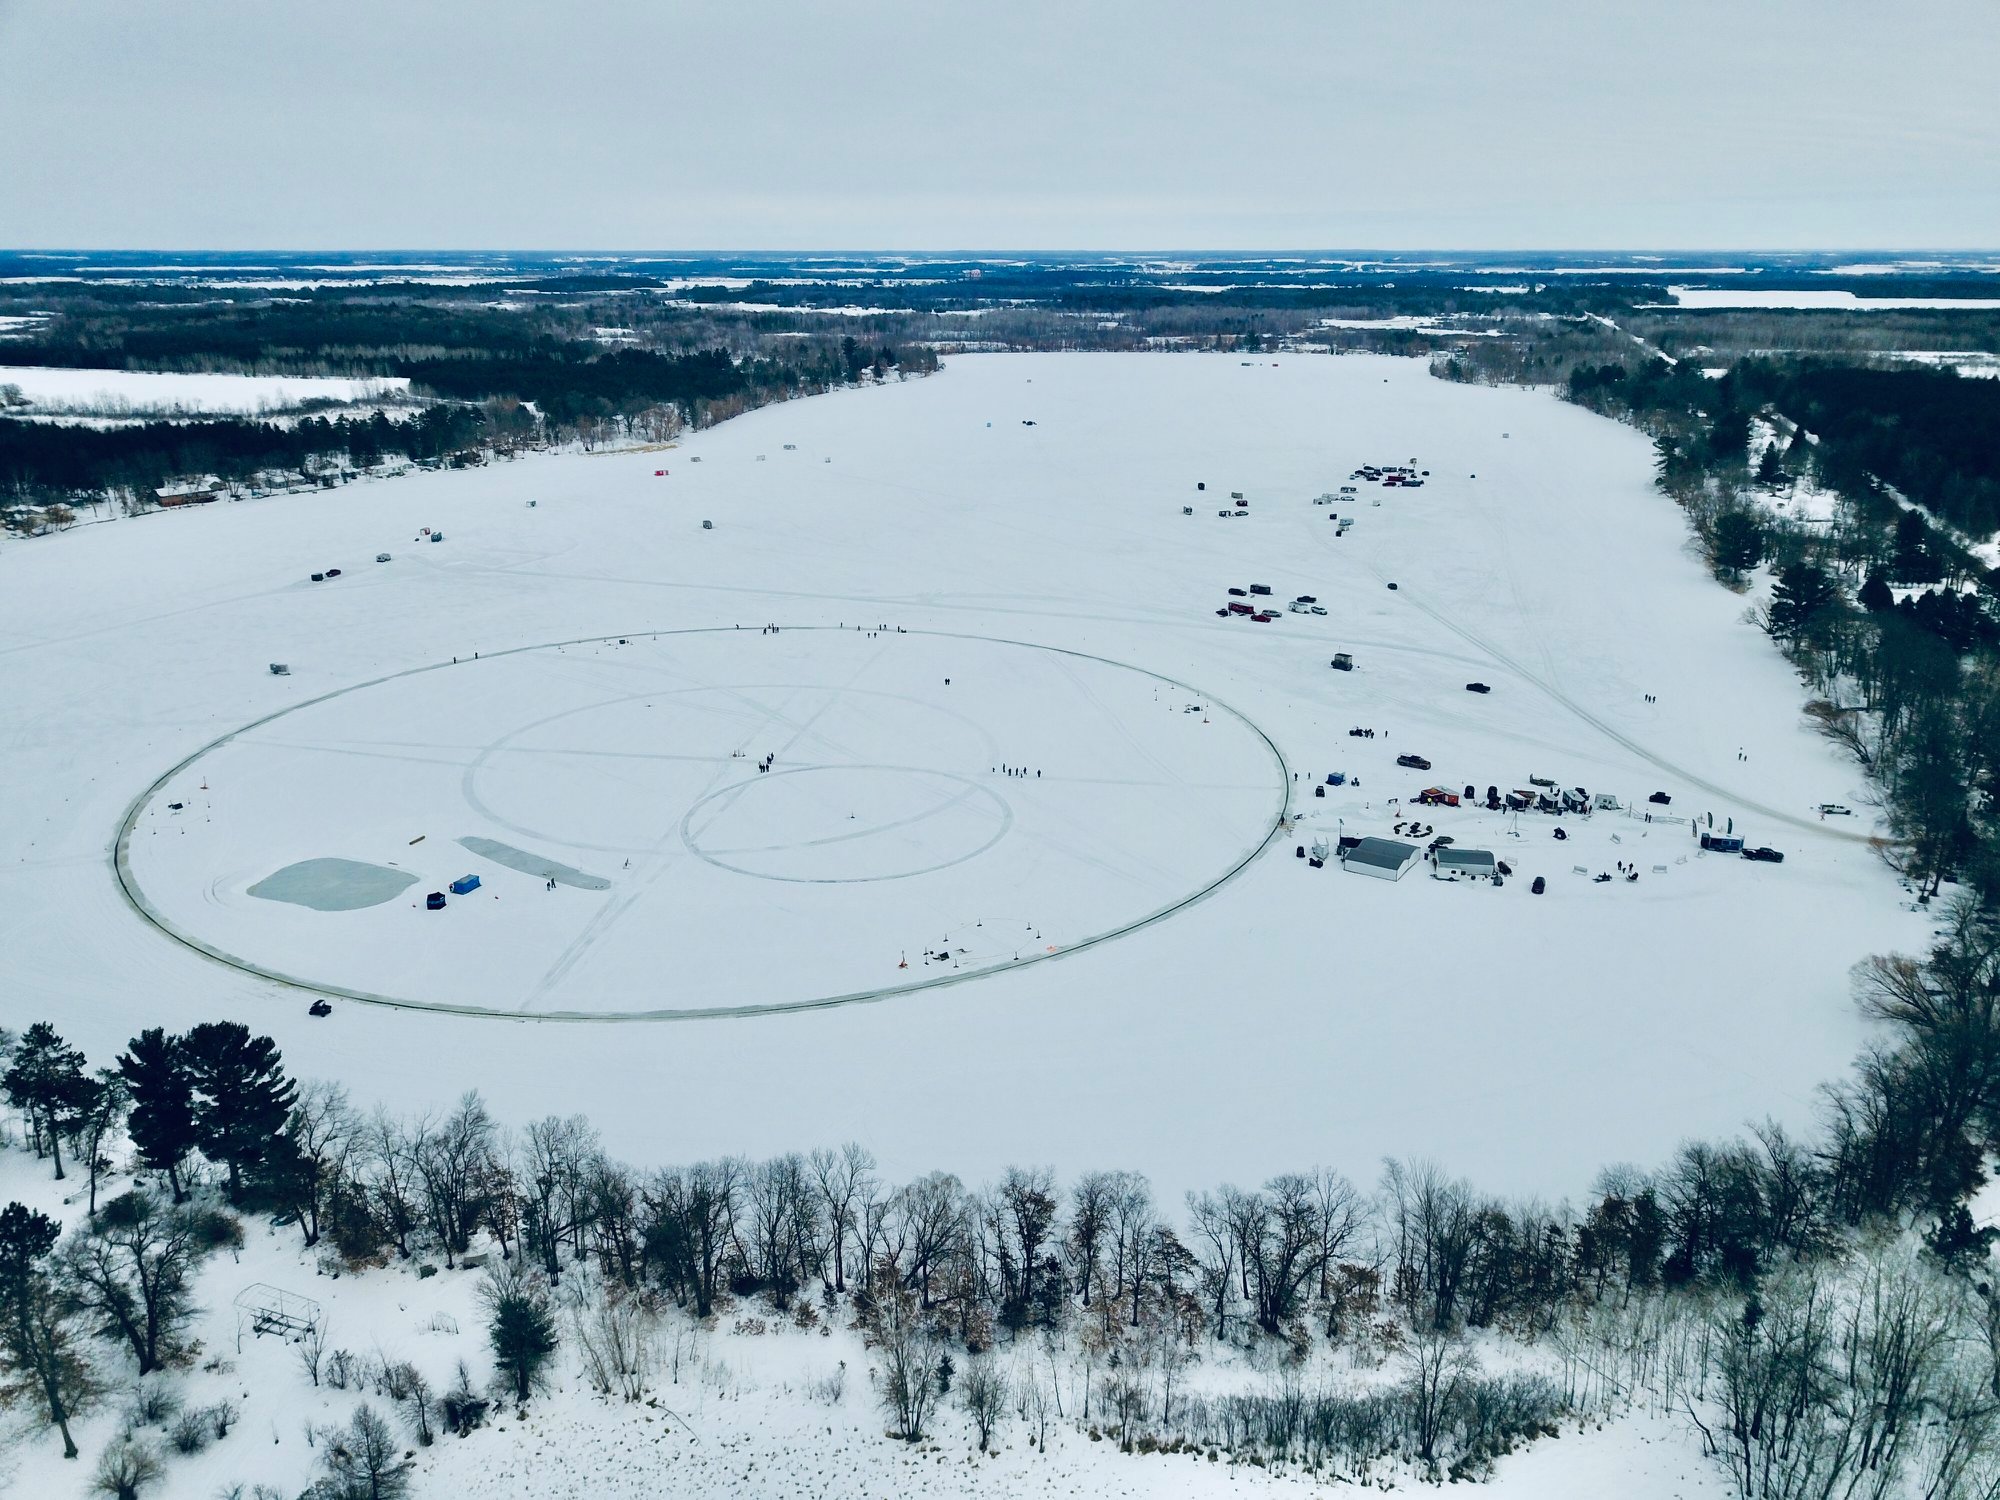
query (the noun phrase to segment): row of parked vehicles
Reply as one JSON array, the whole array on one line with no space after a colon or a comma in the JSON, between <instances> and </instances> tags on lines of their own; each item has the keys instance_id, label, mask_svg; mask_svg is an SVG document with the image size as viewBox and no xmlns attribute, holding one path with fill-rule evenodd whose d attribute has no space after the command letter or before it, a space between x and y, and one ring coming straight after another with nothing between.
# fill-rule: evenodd
<instances>
[{"instance_id":1,"label":"row of parked vehicles","mask_svg":"<svg viewBox=\"0 0 2000 1500\"><path fill-rule=\"evenodd\" d=\"M1269 623L1277 618L1277 611L1274 604L1258 604L1250 602L1252 598L1270 598L1272 594L1271 586L1264 584L1252 584L1247 589L1232 586L1226 589L1231 601L1214 612L1220 617L1243 616L1260 623ZM1287 606L1292 613L1325 616L1328 612L1317 600L1316 596L1301 594Z\"/></svg>"},{"instance_id":2,"label":"row of parked vehicles","mask_svg":"<svg viewBox=\"0 0 2000 1500\"><path fill-rule=\"evenodd\" d=\"M1421 487L1430 471L1417 469L1413 459L1409 465L1365 465L1355 471L1351 477L1379 483L1387 487L1399 487L1410 488Z\"/></svg>"}]
</instances>

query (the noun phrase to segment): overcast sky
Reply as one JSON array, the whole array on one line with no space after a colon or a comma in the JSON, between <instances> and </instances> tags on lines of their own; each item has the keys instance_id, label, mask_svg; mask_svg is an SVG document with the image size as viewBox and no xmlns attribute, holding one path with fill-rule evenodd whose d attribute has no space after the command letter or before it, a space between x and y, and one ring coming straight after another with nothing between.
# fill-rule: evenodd
<instances>
[{"instance_id":1,"label":"overcast sky","mask_svg":"<svg viewBox=\"0 0 2000 1500\"><path fill-rule=\"evenodd\" d=\"M1642 6L1625 0L989 0L706 0L535 0L0 0L0 247L199 249L1043 249L2000 247L2000 7L1991 0L1674 0Z\"/></svg>"}]
</instances>

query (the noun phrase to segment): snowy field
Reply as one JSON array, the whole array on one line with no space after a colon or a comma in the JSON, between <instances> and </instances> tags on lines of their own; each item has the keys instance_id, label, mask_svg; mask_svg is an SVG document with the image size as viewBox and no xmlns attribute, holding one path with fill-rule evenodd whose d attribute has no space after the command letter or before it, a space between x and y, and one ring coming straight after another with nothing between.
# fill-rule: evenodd
<instances>
[{"instance_id":1,"label":"snowy field","mask_svg":"<svg viewBox=\"0 0 2000 1500\"><path fill-rule=\"evenodd\" d=\"M15 385L36 409L54 412L86 410L126 415L156 413L191 414L251 413L291 408L313 398L343 402L374 400L406 391L410 382L404 377L371 378L202 374L0 365L0 385Z\"/></svg>"},{"instance_id":2,"label":"snowy field","mask_svg":"<svg viewBox=\"0 0 2000 1500\"><path fill-rule=\"evenodd\" d=\"M1862 297L1849 290L1762 290L1748 287L1712 288L1668 287L1676 306L1689 309L1779 309L1874 311L1905 309L2000 311L2000 299L1980 298L1881 296Z\"/></svg>"},{"instance_id":3,"label":"snowy field","mask_svg":"<svg viewBox=\"0 0 2000 1500\"><path fill-rule=\"evenodd\" d=\"M588 1111L612 1152L645 1164L863 1140L893 1178L943 1166L976 1183L1013 1161L1145 1170L1162 1193L1323 1163L1371 1181L1384 1154L1434 1157L1497 1192L1575 1195L1606 1161L1656 1161L1680 1139L1771 1115L1797 1122L1863 1038L1845 978L1856 958L1928 936L1871 850L1861 777L1804 726L1797 680L1687 548L1680 516L1651 490L1645 438L1537 393L1449 385L1392 359L1057 355L957 357L937 378L767 408L659 453L554 457L143 518L0 547L0 676L11 787L1 807L7 1025L47 1016L100 1061L140 1028L235 1016L277 1037L290 1068L411 1111L478 1087L503 1121ZM1782 866L1699 855L1686 825L1425 809L1426 824L1512 864L1505 888L1366 879L1294 857L1314 836L1391 832L1425 785L1525 787L1532 775L1706 816L1786 852ZM306 995L215 961L149 923L120 888L113 844L131 813L130 874L164 919L199 942L322 985L502 1010L680 1010L839 994L924 979L923 944L998 971L870 1004L782 1015L600 1024L433 1014L349 1002L309 1020ZM483 887L438 913L396 900L330 913L247 894L289 864L335 857ZM1268 735L1300 822L1203 898L1117 940L1084 944L1206 888L1270 832L1280 790ZM1316 507L1359 463L1415 460L1430 482ZM1215 612L1253 582L1329 610L1260 623ZM587 889L473 853L465 837L606 882ZM1037 962L963 926L992 916L1043 933ZM1845 802L1864 816L1821 822L1818 803Z\"/></svg>"}]
</instances>

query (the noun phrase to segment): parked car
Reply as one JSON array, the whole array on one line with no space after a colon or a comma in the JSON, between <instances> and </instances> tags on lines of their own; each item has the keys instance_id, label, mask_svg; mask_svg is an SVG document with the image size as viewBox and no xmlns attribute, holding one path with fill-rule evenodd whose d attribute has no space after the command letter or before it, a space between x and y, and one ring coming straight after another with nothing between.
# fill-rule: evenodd
<instances>
[{"instance_id":1,"label":"parked car","mask_svg":"<svg viewBox=\"0 0 2000 1500\"><path fill-rule=\"evenodd\" d=\"M1664 792L1657 791L1648 797L1648 803L1663 806L1670 805L1672 799L1670 795Z\"/></svg>"},{"instance_id":2,"label":"parked car","mask_svg":"<svg viewBox=\"0 0 2000 1500\"><path fill-rule=\"evenodd\" d=\"M1783 853L1767 846L1754 847L1741 850L1744 859L1760 862L1782 863L1784 859Z\"/></svg>"},{"instance_id":3,"label":"parked car","mask_svg":"<svg viewBox=\"0 0 2000 1500\"><path fill-rule=\"evenodd\" d=\"M1482 682L1474 681L1466 684L1466 691L1482 694L1490 693L1491 689L1488 685Z\"/></svg>"},{"instance_id":4,"label":"parked car","mask_svg":"<svg viewBox=\"0 0 2000 1500\"><path fill-rule=\"evenodd\" d=\"M1318 616L1325 616L1328 612L1325 607L1317 604L1309 605L1309 613Z\"/></svg>"},{"instance_id":5,"label":"parked car","mask_svg":"<svg viewBox=\"0 0 2000 1500\"><path fill-rule=\"evenodd\" d=\"M387 552L377 553L375 561L379 564L391 561L391 554Z\"/></svg>"},{"instance_id":6,"label":"parked car","mask_svg":"<svg viewBox=\"0 0 2000 1500\"><path fill-rule=\"evenodd\" d=\"M1819 804L1818 811L1824 816L1839 815L1837 816L1852 816L1852 810L1844 805L1829 803Z\"/></svg>"},{"instance_id":7,"label":"parked car","mask_svg":"<svg viewBox=\"0 0 2000 1500\"><path fill-rule=\"evenodd\" d=\"M341 576L342 569L335 567L326 570L325 576L329 579Z\"/></svg>"},{"instance_id":8,"label":"parked car","mask_svg":"<svg viewBox=\"0 0 2000 1500\"><path fill-rule=\"evenodd\" d=\"M1228 595L1232 597L1246 597L1246 591L1238 587L1230 587L1227 591Z\"/></svg>"},{"instance_id":9,"label":"parked car","mask_svg":"<svg viewBox=\"0 0 2000 1500\"><path fill-rule=\"evenodd\" d=\"M1432 764L1429 760L1417 755L1406 753L1397 757L1397 764L1402 767L1425 770L1431 769Z\"/></svg>"},{"instance_id":10,"label":"parked car","mask_svg":"<svg viewBox=\"0 0 2000 1500\"><path fill-rule=\"evenodd\" d=\"M1316 596L1306 595L1303 594L1296 597L1295 602L1311 605L1317 602Z\"/></svg>"},{"instance_id":11,"label":"parked car","mask_svg":"<svg viewBox=\"0 0 2000 1500\"><path fill-rule=\"evenodd\" d=\"M1261 611L1250 616L1254 622L1261 623L1269 623L1276 619L1275 615L1267 611Z\"/></svg>"},{"instance_id":12,"label":"parked car","mask_svg":"<svg viewBox=\"0 0 2000 1500\"><path fill-rule=\"evenodd\" d=\"M1254 584L1250 586L1249 591L1251 595L1264 596L1270 596L1272 592L1270 585L1258 584Z\"/></svg>"}]
</instances>

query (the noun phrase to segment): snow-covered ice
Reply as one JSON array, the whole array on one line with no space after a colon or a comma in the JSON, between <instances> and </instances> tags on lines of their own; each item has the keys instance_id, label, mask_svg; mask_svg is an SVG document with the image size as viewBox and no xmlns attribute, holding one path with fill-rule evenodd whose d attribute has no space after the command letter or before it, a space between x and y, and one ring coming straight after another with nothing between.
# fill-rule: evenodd
<instances>
[{"instance_id":1,"label":"snow-covered ice","mask_svg":"<svg viewBox=\"0 0 2000 1500\"><path fill-rule=\"evenodd\" d=\"M276 1036L292 1069L413 1110L479 1087L503 1120L587 1110L613 1152L644 1163L864 1140L894 1177L942 1167L976 1181L1013 1161L1145 1169L1169 1200L1183 1188L1323 1163L1369 1179L1384 1154L1433 1156L1498 1192L1575 1194L1607 1160L1656 1161L1680 1139L1771 1115L1798 1122L1863 1038L1845 976L1861 955L1926 939L1856 820L1819 821L1821 801L1867 809L1862 776L1806 727L1797 679L1688 548L1679 514L1652 490L1645 438L1539 393L1444 384L1407 359L1040 355L951 358L940 376L763 409L660 453L549 456L335 492L176 511L0 546L0 671L11 787L0 811L8 1025L47 1016L101 1061L139 1028L234 1016ZM1254 844L1276 791L1251 735L1180 712L1146 672L1233 707L1282 752L1300 825L1203 900L1115 943L881 1003L769 1017L594 1025L414 1013L347 1003L312 1021L307 998L176 944L129 905L113 872L114 834L150 786L204 746L314 698L180 772L180 814L143 810L136 838L183 846L133 864L192 933L339 981L519 1004L591 924L631 894L623 848L657 847L665 885L556 984L639 994L653 965L657 998L770 994L823 964L834 994L866 965L896 976L897 901L953 898L933 877L839 884L890 854L966 853L1006 803L1013 828L954 869L974 916L1034 896L1089 932L1154 908ZM716 766L721 739L658 738L659 757L581 753L646 745L645 710L609 700L657 693L672 654L640 633L745 627L687 686L765 714L797 683L850 764L918 768L787 803L776 782L744 794L726 865L689 856L693 776L752 778L773 736L745 735L746 761ZM1293 856L1312 833L1388 833L1424 785L1524 787L1532 774L1702 815L1787 851L1782 867L1699 855L1687 826L1426 810L1422 821L1515 867L1505 888L1356 879ZM388 905L330 914L242 896L249 882L309 858L406 859L429 882L477 870L508 915ZM813 871L829 809L888 823L931 806L945 772L980 790L905 841L875 834L826 888L771 877ZM455 843L479 835L612 881L607 892L547 891ZM1313 500L1364 460L1429 468L1422 490L1362 488L1343 539ZM1022 763L1102 782L1093 790L996 780L969 747L1017 733ZM1218 618L1229 585L1316 596L1329 614ZM536 738L469 801L465 768L518 726L585 707ZM994 673L1048 646L1139 669ZM871 672L917 701L871 710ZM967 724L944 716L969 660ZM1250 497L1248 519L1219 519L1231 489ZM887 642L832 627L887 623Z\"/></svg>"}]
</instances>

